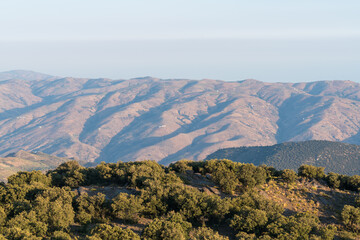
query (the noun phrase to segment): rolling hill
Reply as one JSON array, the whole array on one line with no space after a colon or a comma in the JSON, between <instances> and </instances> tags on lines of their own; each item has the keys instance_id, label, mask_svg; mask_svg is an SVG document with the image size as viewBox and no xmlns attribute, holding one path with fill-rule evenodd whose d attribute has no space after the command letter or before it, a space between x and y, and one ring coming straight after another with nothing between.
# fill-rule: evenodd
<instances>
[{"instance_id":1,"label":"rolling hill","mask_svg":"<svg viewBox=\"0 0 360 240\"><path fill-rule=\"evenodd\" d=\"M349 81L325 81L305 83L268 83L255 80L248 80L229 82L214 80L160 79L148 77L125 80L73 78L23 78L19 75L0 82L0 155L5 156L10 153L21 150L30 151L39 151L61 157L76 158L91 162L110 162L152 159L165 164L184 158L200 160L219 149L242 146L265 146L290 141L318 140L341 141L355 144L360 142L360 84ZM23 76L28 75L22 71Z\"/></svg>"},{"instance_id":2,"label":"rolling hill","mask_svg":"<svg viewBox=\"0 0 360 240\"><path fill-rule=\"evenodd\" d=\"M46 170L52 169L56 167L60 164L64 162L71 160L69 159L53 156L40 152L32 152L20 151L15 153L12 153L4 157L0 158L0 181L6 181L7 177L20 171Z\"/></svg>"},{"instance_id":3,"label":"rolling hill","mask_svg":"<svg viewBox=\"0 0 360 240\"><path fill-rule=\"evenodd\" d=\"M349 175L360 175L360 146L352 144L326 141L314 141L294 142L290 142L268 146L247 147L229 148L219 150L209 155L206 159L229 159L237 162L252 163L256 165L264 164L269 166L273 166L278 169L290 169L297 170L302 164L306 164L321 167L325 167L325 172L334 172Z\"/></svg>"}]
</instances>

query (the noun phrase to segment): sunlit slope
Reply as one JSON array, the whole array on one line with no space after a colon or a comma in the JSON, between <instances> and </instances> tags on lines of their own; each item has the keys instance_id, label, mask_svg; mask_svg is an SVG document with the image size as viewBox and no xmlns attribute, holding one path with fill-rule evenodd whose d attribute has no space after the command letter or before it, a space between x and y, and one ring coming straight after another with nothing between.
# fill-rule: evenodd
<instances>
[{"instance_id":1,"label":"sunlit slope","mask_svg":"<svg viewBox=\"0 0 360 240\"><path fill-rule=\"evenodd\" d=\"M6 181L7 177L17 172L22 171L43 170L47 170L52 169L64 162L70 159L56 157L40 152L32 152L18 151L20 152L10 154L6 157L0 158L0 181Z\"/></svg>"},{"instance_id":2,"label":"sunlit slope","mask_svg":"<svg viewBox=\"0 0 360 240\"><path fill-rule=\"evenodd\" d=\"M5 155L19 150L38 151L63 157L73 157L88 161L105 161L109 162L152 159L165 164L184 158L199 160L203 159L209 154L223 148L243 146L271 145L281 142L307 140L315 139L359 143L360 113L359 95L360 85L349 81L330 81L292 84L288 83L266 83L254 80L227 82L215 80L203 80L199 81L182 79L166 80L147 77L128 80L61 78L29 81L14 79L0 82L0 154Z\"/></svg>"}]
</instances>

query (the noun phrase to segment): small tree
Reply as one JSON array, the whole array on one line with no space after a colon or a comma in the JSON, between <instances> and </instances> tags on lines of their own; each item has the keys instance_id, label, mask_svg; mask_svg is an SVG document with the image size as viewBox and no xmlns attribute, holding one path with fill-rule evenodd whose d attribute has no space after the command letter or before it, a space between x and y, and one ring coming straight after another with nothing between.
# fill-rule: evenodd
<instances>
[{"instance_id":1,"label":"small tree","mask_svg":"<svg viewBox=\"0 0 360 240\"><path fill-rule=\"evenodd\" d=\"M112 213L113 213L115 217L129 221L134 222L138 222L139 218L139 214L142 212L143 208L142 204L143 200L140 198L133 195L130 195L126 193L121 193L115 197L112 201L111 207L112 209Z\"/></svg>"},{"instance_id":2,"label":"small tree","mask_svg":"<svg viewBox=\"0 0 360 240\"><path fill-rule=\"evenodd\" d=\"M189 222L185 221L182 215L178 213L170 212L165 219L161 219L157 218L147 226L144 230L141 237L145 240L173 240L175 239L180 240L184 240L188 239L188 235L190 230L192 226Z\"/></svg>"},{"instance_id":3,"label":"small tree","mask_svg":"<svg viewBox=\"0 0 360 240\"><path fill-rule=\"evenodd\" d=\"M72 239L70 235L68 233L61 231L55 231L52 235L51 240L70 240Z\"/></svg>"},{"instance_id":4,"label":"small tree","mask_svg":"<svg viewBox=\"0 0 360 240\"><path fill-rule=\"evenodd\" d=\"M248 208L249 207L245 207L238 215L235 215L231 221L230 226L236 230L239 231L252 232L256 232L263 227L264 227L268 220L266 212L261 210Z\"/></svg>"},{"instance_id":5,"label":"small tree","mask_svg":"<svg viewBox=\"0 0 360 240\"><path fill-rule=\"evenodd\" d=\"M80 165L77 161L73 160L64 163L58 166L55 170L51 171L48 173L52 178L52 184L56 186L61 186L78 187L84 184L86 180L86 175L82 172L86 169Z\"/></svg>"},{"instance_id":6,"label":"small tree","mask_svg":"<svg viewBox=\"0 0 360 240\"><path fill-rule=\"evenodd\" d=\"M75 201L76 211L76 219L79 223L83 224L87 224L93 222L106 222L107 219L109 214L109 208L108 203L105 198L105 194L99 193L96 195L92 196L88 196L88 195L89 194L85 193L79 196Z\"/></svg>"},{"instance_id":7,"label":"small tree","mask_svg":"<svg viewBox=\"0 0 360 240\"><path fill-rule=\"evenodd\" d=\"M281 175L280 176L282 180L288 183L292 183L295 182L298 178L298 177L295 171L288 169L286 169L281 171Z\"/></svg>"},{"instance_id":8,"label":"small tree","mask_svg":"<svg viewBox=\"0 0 360 240\"><path fill-rule=\"evenodd\" d=\"M34 171L30 172L19 172L10 176L8 179L8 183L14 185L22 185L27 184L31 185L35 183L40 183L45 185L46 186L50 186L51 184L51 178L47 176L40 171Z\"/></svg>"},{"instance_id":9,"label":"small tree","mask_svg":"<svg viewBox=\"0 0 360 240\"><path fill-rule=\"evenodd\" d=\"M330 187L335 188L339 188L341 183L340 176L341 175L331 172L330 172L327 177L327 181Z\"/></svg>"},{"instance_id":10,"label":"small tree","mask_svg":"<svg viewBox=\"0 0 360 240\"><path fill-rule=\"evenodd\" d=\"M189 164L193 162L192 160L188 160L184 159L179 161L178 161L174 163L171 163L169 167L172 170L179 173L184 173L189 170L193 170L193 167Z\"/></svg>"},{"instance_id":11,"label":"small tree","mask_svg":"<svg viewBox=\"0 0 360 240\"><path fill-rule=\"evenodd\" d=\"M88 239L92 239L111 240L120 240L118 239L125 240L140 240L140 237L132 231L128 229L123 229L117 226L113 226L106 224L100 224L95 227L95 228L91 230L91 236L88 236Z\"/></svg>"},{"instance_id":12,"label":"small tree","mask_svg":"<svg viewBox=\"0 0 360 240\"><path fill-rule=\"evenodd\" d=\"M219 235L219 233L215 231L210 228L205 227L201 227L192 230L189 235L189 239L192 240L229 240L229 238L224 236Z\"/></svg>"},{"instance_id":13,"label":"small tree","mask_svg":"<svg viewBox=\"0 0 360 240\"><path fill-rule=\"evenodd\" d=\"M347 184L349 188L350 189L355 191L359 191L360 189L360 177L359 175L355 175L350 177L347 179Z\"/></svg>"},{"instance_id":14,"label":"small tree","mask_svg":"<svg viewBox=\"0 0 360 240\"><path fill-rule=\"evenodd\" d=\"M309 165L302 165L298 170L299 177L300 176L305 177L311 179L315 179L319 180L324 178L325 176L324 169L326 168L322 167L317 167Z\"/></svg>"},{"instance_id":15,"label":"small tree","mask_svg":"<svg viewBox=\"0 0 360 240\"><path fill-rule=\"evenodd\" d=\"M342 220L343 222L349 229L357 231L360 229L360 208L357 208L349 205L345 205L341 213Z\"/></svg>"},{"instance_id":16,"label":"small tree","mask_svg":"<svg viewBox=\"0 0 360 240\"><path fill-rule=\"evenodd\" d=\"M32 208L36 213L41 221L46 223L51 230L56 230L67 229L69 225L74 222L74 211L72 206L72 202L73 194L70 189L58 188L51 188L37 195L35 200L32 205Z\"/></svg>"}]
</instances>

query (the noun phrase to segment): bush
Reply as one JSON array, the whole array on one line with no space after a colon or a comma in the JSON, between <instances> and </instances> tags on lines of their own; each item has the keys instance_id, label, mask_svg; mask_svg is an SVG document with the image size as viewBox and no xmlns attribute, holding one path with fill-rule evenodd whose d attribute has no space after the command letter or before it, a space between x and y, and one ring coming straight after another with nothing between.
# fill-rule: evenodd
<instances>
[{"instance_id":1,"label":"bush","mask_svg":"<svg viewBox=\"0 0 360 240\"><path fill-rule=\"evenodd\" d=\"M32 234L28 229L24 229L20 227L13 226L11 227L2 229L2 234L7 238L5 239L18 240L24 240L22 239L31 240L40 240L44 238L40 237L36 237L38 236Z\"/></svg>"},{"instance_id":2,"label":"bush","mask_svg":"<svg viewBox=\"0 0 360 240\"><path fill-rule=\"evenodd\" d=\"M113 215L118 218L132 222L138 222L139 218L139 214L142 212L143 208L142 204L143 200L140 198L133 195L130 195L126 193L121 193L113 199L112 202L111 206Z\"/></svg>"},{"instance_id":3,"label":"bush","mask_svg":"<svg viewBox=\"0 0 360 240\"><path fill-rule=\"evenodd\" d=\"M101 193L96 193L98 194L90 197L89 197L87 193L83 193L75 200L76 214L75 216L77 221L81 224L86 224L94 222L106 222L108 219L110 214L110 208L108 205L108 203L105 198L105 195Z\"/></svg>"},{"instance_id":4,"label":"bush","mask_svg":"<svg viewBox=\"0 0 360 240\"><path fill-rule=\"evenodd\" d=\"M189 239L192 240L229 240L229 238L224 236L219 235L219 233L215 231L210 228L205 227L201 227L192 230L189 235Z\"/></svg>"},{"instance_id":5,"label":"bush","mask_svg":"<svg viewBox=\"0 0 360 240\"><path fill-rule=\"evenodd\" d=\"M128 229L123 229L117 226L113 226L106 224L100 224L91 230L91 235L87 238L90 239L113 240L119 240L117 239L126 240L140 240L140 237L132 231Z\"/></svg>"},{"instance_id":6,"label":"bush","mask_svg":"<svg viewBox=\"0 0 360 240\"><path fill-rule=\"evenodd\" d=\"M185 173L186 171L193 170L193 168L190 164L194 161L190 160L183 159L183 160L178 161L169 165L169 169L179 173Z\"/></svg>"},{"instance_id":7,"label":"bush","mask_svg":"<svg viewBox=\"0 0 360 240\"><path fill-rule=\"evenodd\" d=\"M145 240L184 240L188 239L188 235L190 230L192 226L189 222L185 221L183 216L178 213L170 212L166 218L161 219L157 218L147 226L144 230L141 237Z\"/></svg>"},{"instance_id":8,"label":"bush","mask_svg":"<svg viewBox=\"0 0 360 240\"><path fill-rule=\"evenodd\" d=\"M55 186L68 186L73 188L78 187L85 184L86 180L86 175L84 174L85 168L80 165L77 161L73 160L64 163L58 166L55 170L47 172L49 176L50 175L52 179L52 184Z\"/></svg>"},{"instance_id":9,"label":"bush","mask_svg":"<svg viewBox=\"0 0 360 240\"><path fill-rule=\"evenodd\" d=\"M51 240L70 240L72 239L70 235L62 231L55 231L52 235Z\"/></svg>"},{"instance_id":10,"label":"bush","mask_svg":"<svg viewBox=\"0 0 360 240\"><path fill-rule=\"evenodd\" d=\"M41 221L47 224L50 229L54 230L58 230L67 229L69 225L73 223L75 214L72 205L73 192L68 191L71 189L57 188L50 188L38 194L35 199L32 205L32 209L34 210Z\"/></svg>"},{"instance_id":11,"label":"bush","mask_svg":"<svg viewBox=\"0 0 360 240\"><path fill-rule=\"evenodd\" d=\"M252 188L257 185L260 185L265 183L267 178L267 173L265 169L261 167L257 167L252 164L244 164L239 167L238 175L237 173L237 175L239 180L243 185L244 186L248 188Z\"/></svg>"},{"instance_id":12,"label":"bush","mask_svg":"<svg viewBox=\"0 0 360 240\"><path fill-rule=\"evenodd\" d=\"M357 208L349 205L345 205L341 213L341 217L343 222L349 229L357 231L360 229L360 208Z\"/></svg>"},{"instance_id":13,"label":"bush","mask_svg":"<svg viewBox=\"0 0 360 240\"><path fill-rule=\"evenodd\" d=\"M299 213L290 217L286 217L282 216L277 219L271 223L266 227L267 231L272 238L285 239L309 239L309 236L317 232L320 222L317 216L307 213Z\"/></svg>"},{"instance_id":14,"label":"bush","mask_svg":"<svg viewBox=\"0 0 360 240\"><path fill-rule=\"evenodd\" d=\"M335 188L339 188L341 184L341 182L340 175L332 172L330 172L327 177L326 179L330 187Z\"/></svg>"},{"instance_id":15,"label":"bush","mask_svg":"<svg viewBox=\"0 0 360 240\"><path fill-rule=\"evenodd\" d=\"M323 227L321 228L319 232L320 232L321 239L324 240L330 240L334 239L335 234L337 230L336 226L330 225L329 226Z\"/></svg>"},{"instance_id":16,"label":"bush","mask_svg":"<svg viewBox=\"0 0 360 240\"><path fill-rule=\"evenodd\" d=\"M237 214L241 213L242 210L245 209L249 208L261 210L265 212L268 219L273 220L278 218L284 211L283 207L275 202L268 199L258 194L254 193L246 193L238 197L234 198L231 199L230 209L230 213L234 215Z\"/></svg>"},{"instance_id":17,"label":"bush","mask_svg":"<svg viewBox=\"0 0 360 240\"><path fill-rule=\"evenodd\" d=\"M298 175L302 177L305 177L311 179L315 179L319 180L324 178L325 176L324 169L326 168L322 167L317 167L309 165L302 165L298 170Z\"/></svg>"},{"instance_id":18,"label":"bush","mask_svg":"<svg viewBox=\"0 0 360 240\"><path fill-rule=\"evenodd\" d=\"M231 227L238 231L243 231L252 233L256 232L260 232L261 228L263 228L266 224L268 220L266 212L261 210L249 208L250 207L245 207L244 209L240 211L240 213L234 216L230 223Z\"/></svg>"},{"instance_id":19,"label":"bush","mask_svg":"<svg viewBox=\"0 0 360 240\"><path fill-rule=\"evenodd\" d=\"M256 235L254 234L250 234L245 232L241 232L240 230L240 232L236 234L236 239L241 240L253 240L257 239Z\"/></svg>"},{"instance_id":20,"label":"bush","mask_svg":"<svg viewBox=\"0 0 360 240\"><path fill-rule=\"evenodd\" d=\"M360 189L360 176L358 175L353 175L355 176L348 177L347 182L348 189L355 191L359 191Z\"/></svg>"},{"instance_id":21,"label":"bush","mask_svg":"<svg viewBox=\"0 0 360 240\"><path fill-rule=\"evenodd\" d=\"M282 170L280 176L283 181L288 183L292 183L296 181L298 178L298 177L295 171L288 169L284 169L286 170Z\"/></svg>"},{"instance_id":22,"label":"bush","mask_svg":"<svg viewBox=\"0 0 360 240\"><path fill-rule=\"evenodd\" d=\"M31 211L29 212L23 211L7 222L7 227L9 227L10 231L7 235L7 236L15 234L16 230L18 228L22 230L22 231L21 235L26 236L28 231L32 237L32 235L38 237L45 237L48 230L48 226L45 222L39 221L38 217L35 211Z\"/></svg>"},{"instance_id":23,"label":"bush","mask_svg":"<svg viewBox=\"0 0 360 240\"><path fill-rule=\"evenodd\" d=\"M40 183L46 186L50 186L51 184L51 178L45 175L40 171L33 171L31 172L19 172L10 176L8 179L8 183L14 185L22 185L26 184L31 185L35 183Z\"/></svg>"},{"instance_id":24,"label":"bush","mask_svg":"<svg viewBox=\"0 0 360 240\"><path fill-rule=\"evenodd\" d=\"M162 167L161 165L154 161L146 160L148 161L136 162L127 163L129 164L129 168L127 170L127 175L128 181L132 187L143 187L146 180L162 179L165 175L165 171Z\"/></svg>"},{"instance_id":25,"label":"bush","mask_svg":"<svg viewBox=\"0 0 360 240\"><path fill-rule=\"evenodd\" d=\"M232 194L233 192L239 184L240 183L237 177L236 172L237 164L229 160L208 160L210 161L206 161L205 168L207 172L211 173L213 181L219 185L223 191L227 193Z\"/></svg>"}]
</instances>

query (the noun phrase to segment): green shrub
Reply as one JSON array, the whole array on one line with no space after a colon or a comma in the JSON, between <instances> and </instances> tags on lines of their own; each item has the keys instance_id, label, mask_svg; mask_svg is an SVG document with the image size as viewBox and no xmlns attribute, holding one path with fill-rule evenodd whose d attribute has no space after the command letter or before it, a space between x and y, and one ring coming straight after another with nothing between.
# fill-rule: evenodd
<instances>
[{"instance_id":1,"label":"green shrub","mask_svg":"<svg viewBox=\"0 0 360 240\"><path fill-rule=\"evenodd\" d=\"M353 175L355 176L351 176L347 178L347 185L348 189L355 191L359 191L360 189L360 176L358 175Z\"/></svg>"},{"instance_id":2,"label":"green shrub","mask_svg":"<svg viewBox=\"0 0 360 240\"><path fill-rule=\"evenodd\" d=\"M26 184L31 185L37 183L43 184L46 186L50 186L51 184L51 178L47 176L40 171L34 171L30 172L19 172L8 177L8 183L14 185L22 185Z\"/></svg>"},{"instance_id":3,"label":"green shrub","mask_svg":"<svg viewBox=\"0 0 360 240\"><path fill-rule=\"evenodd\" d=\"M341 182L340 175L332 172L330 172L327 177L326 179L330 187L335 188L339 188L341 184Z\"/></svg>"},{"instance_id":4,"label":"green shrub","mask_svg":"<svg viewBox=\"0 0 360 240\"><path fill-rule=\"evenodd\" d=\"M86 171L85 168L80 165L77 161L73 160L60 164L55 170L51 171L48 172L48 175L52 177L52 185L61 187L61 186L78 187L84 185L86 182L86 175L83 173Z\"/></svg>"},{"instance_id":5,"label":"green shrub","mask_svg":"<svg viewBox=\"0 0 360 240\"><path fill-rule=\"evenodd\" d=\"M86 224L94 222L106 222L110 217L110 208L108 203L105 198L105 195L101 193L97 193L97 195L92 196L88 196L88 193L84 193L75 199L76 214L75 217L76 221L80 223L81 224Z\"/></svg>"},{"instance_id":6,"label":"green shrub","mask_svg":"<svg viewBox=\"0 0 360 240\"><path fill-rule=\"evenodd\" d=\"M179 161L178 161L169 165L169 169L179 173L185 173L186 171L193 170L193 166L192 168L191 163L195 161L189 160L184 159Z\"/></svg>"},{"instance_id":7,"label":"green shrub","mask_svg":"<svg viewBox=\"0 0 360 240\"><path fill-rule=\"evenodd\" d=\"M250 207L245 207L237 214L233 217L230 223L231 227L238 231L250 232L251 233L260 232L261 229L266 225L268 220L266 212L261 210L249 208Z\"/></svg>"},{"instance_id":8,"label":"green shrub","mask_svg":"<svg viewBox=\"0 0 360 240\"><path fill-rule=\"evenodd\" d=\"M334 239L335 234L337 230L336 226L330 225L329 226L325 226L320 228L319 232L322 240L330 240Z\"/></svg>"},{"instance_id":9,"label":"green shrub","mask_svg":"<svg viewBox=\"0 0 360 240\"><path fill-rule=\"evenodd\" d=\"M210 228L206 227L201 227L191 230L191 231L189 235L189 239L192 240L229 240L229 238L224 236L219 235L219 233L215 231Z\"/></svg>"},{"instance_id":10,"label":"green shrub","mask_svg":"<svg viewBox=\"0 0 360 240\"><path fill-rule=\"evenodd\" d=\"M51 240L70 240L72 239L70 235L68 233L61 231L55 231L52 235Z\"/></svg>"},{"instance_id":11,"label":"green shrub","mask_svg":"<svg viewBox=\"0 0 360 240\"><path fill-rule=\"evenodd\" d=\"M299 176L304 177L311 179L315 179L319 180L324 178L325 176L324 169L326 168L322 167L317 167L309 165L301 165L298 171Z\"/></svg>"},{"instance_id":12,"label":"green shrub","mask_svg":"<svg viewBox=\"0 0 360 240\"><path fill-rule=\"evenodd\" d=\"M66 229L74 222L74 218L75 214L72 205L72 201L74 194L67 189L61 188L50 188L38 194L32 204L32 210L36 212L36 214L41 221L47 224L50 229L55 230L59 230Z\"/></svg>"},{"instance_id":13,"label":"green shrub","mask_svg":"<svg viewBox=\"0 0 360 240\"><path fill-rule=\"evenodd\" d=\"M341 217L343 222L349 229L357 231L360 229L360 208L357 208L349 205L345 205L341 213Z\"/></svg>"},{"instance_id":14,"label":"green shrub","mask_svg":"<svg viewBox=\"0 0 360 240\"><path fill-rule=\"evenodd\" d=\"M298 178L298 176L295 171L288 169L284 169L286 170L282 170L280 174L281 179L285 182L290 183L291 183L295 182Z\"/></svg>"},{"instance_id":15,"label":"green shrub","mask_svg":"<svg viewBox=\"0 0 360 240\"><path fill-rule=\"evenodd\" d=\"M141 237L145 240L175 240L173 239L182 240L186 240L190 237L188 235L192 226L190 222L185 221L183 216L178 213L170 212L166 218L157 218L147 226L144 230Z\"/></svg>"},{"instance_id":16,"label":"green shrub","mask_svg":"<svg viewBox=\"0 0 360 240\"><path fill-rule=\"evenodd\" d=\"M320 222L317 216L313 215L309 213L297 213L296 215L288 217L281 216L277 219L265 227L267 231L272 238L283 239L309 239L310 235L314 235L319 227Z\"/></svg>"},{"instance_id":17,"label":"green shrub","mask_svg":"<svg viewBox=\"0 0 360 240\"><path fill-rule=\"evenodd\" d=\"M6 234L8 237L12 235L18 230L15 229L19 229L23 230L21 234L25 236L28 232L29 234L38 237L45 237L48 230L48 224L45 222L39 220L39 217L34 210L29 212L23 211L8 221L6 225L10 230L10 232Z\"/></svg>"},{"instance_id":18,"label":"green shrub","mask_svg":"<svg viewBox=\"0 0 360 240\"><path fill-rule=\"evenodd\" d=\"M139 214L142 212L143 208L142 204L143 200L140 198L136 196L127 194L128 193L121 193L115 197L112 201L112 202L111 206L113 215L118 218L132 222L138 222L139 218Z\"/></svg>"},{"instance_id":19,"label":"green shrub","mask_svg":"<svg viewBox=\"0 0 360 240\"><path fill-rule=\"evenodd\" d=\"M123 229L117 226L113 226L106 224L100 224L91 230L91 235L87 238L90 239L113 240L120 240L118 239L125 240L140 240L140 237L132 231L128 229Z\"/></svg>"}]
</instances>

